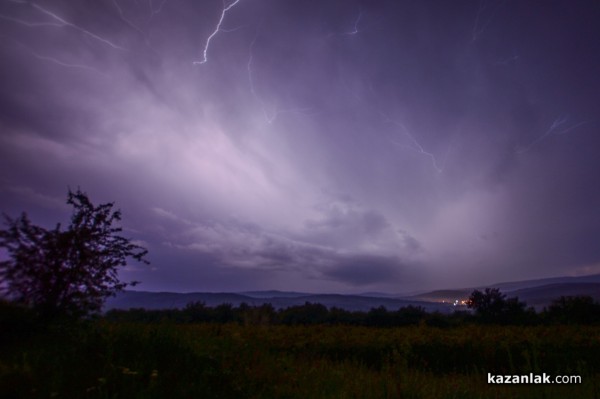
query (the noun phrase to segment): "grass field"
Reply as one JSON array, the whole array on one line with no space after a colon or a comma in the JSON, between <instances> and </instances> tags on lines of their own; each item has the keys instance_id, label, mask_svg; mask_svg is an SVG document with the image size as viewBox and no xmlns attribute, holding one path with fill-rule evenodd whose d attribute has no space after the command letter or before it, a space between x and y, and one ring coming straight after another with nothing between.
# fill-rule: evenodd
<instances>
[{"instance_id":1,"label":"grass field","mask_svg":"<svg viewBox=\"0 0 600 399\"><path fill-rule=\"evenodd\" d=\"M340 326L245 326L234 324L198 324L194 325L109 323L100 321L73 327L55 327L34 332L8 334L3 340L0 357L0 397L137 398L494 398L600 398L600 327L559 326L515 327L473 326L445 329L423 326L399 328L379 328ZM557 375L582 375L582 384L560 385L487 385L487 374L521 374L530 372Z\"/></svg>"}]
</instances>

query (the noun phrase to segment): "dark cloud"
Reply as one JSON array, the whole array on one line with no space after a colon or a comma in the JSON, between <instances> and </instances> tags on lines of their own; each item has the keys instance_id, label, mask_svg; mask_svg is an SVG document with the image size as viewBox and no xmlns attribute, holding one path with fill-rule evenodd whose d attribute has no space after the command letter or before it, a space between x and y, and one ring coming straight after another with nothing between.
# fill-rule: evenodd
<instances>
[{"instance_id":1,"label":"dark cloud","mask_svg":"<svg viewBox=\"0 0 600 399\"><path fill-rule=\"evenodd\" d=\"M399 283L402 277L410 279L413 284L415 281L416 273L406 273L407 266L399 259L395 257L372 256L366 255L342 256L331 266L322 272L325 277L344 282L354 286L371 286L375 284L390 283Z\"/></svg>"}]
</instances>

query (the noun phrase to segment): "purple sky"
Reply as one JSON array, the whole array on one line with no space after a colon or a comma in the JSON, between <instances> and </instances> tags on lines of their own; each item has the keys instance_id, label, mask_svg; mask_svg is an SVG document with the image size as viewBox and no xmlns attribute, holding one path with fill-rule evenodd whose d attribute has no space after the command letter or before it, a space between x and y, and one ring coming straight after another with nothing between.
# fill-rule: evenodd
<instances>
[{"instance_id":1,"label":"purple sky","mask_svg":"<svg viewBox=\"0 0 600 399\"><path fill-rule=\"evenodd\" d=\"M26 210L34 222L49 226L68 219L67 187L81 187L95 203L113 201L123 210L125 235L140 240L150 251L151 266L132 265L122 272L123 279L142 281L139 290L230 291L269 289L348 293L370 291L405 292L421 289L470 286L508 280L600 273L600 5L593 1L454 1L238 0L185 0L19 1L1 0L0 13L0 211L13 215Z\"/></svg>"}]
</instances>

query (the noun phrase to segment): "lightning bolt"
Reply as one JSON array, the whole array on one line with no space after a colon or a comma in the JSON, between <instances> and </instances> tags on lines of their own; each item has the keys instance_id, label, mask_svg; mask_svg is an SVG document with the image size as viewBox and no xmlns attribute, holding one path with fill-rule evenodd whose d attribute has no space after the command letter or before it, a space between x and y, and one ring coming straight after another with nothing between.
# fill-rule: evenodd
<instances>
[{"instance_id":1,"label":"lightning bolt","mask_svg":"<svg viewBox=\"0 0 600 399\"><path fill-rule=\"evenodd\" d=\"M501 65L506 66L512 63L516 63L519 59L520 57L516 54L512 56L507 58L501 59L495 62L495 65Z\"/></svg>"},{"instance_id":2,"label":"lightning bolt","mask_svg":"<svg viewBox=\"0 0 600 399\"><path fill-rule=\"evenodd\" d=\"M233 32L249 27L249 25L243 25L233 28L230 29L220 28L220 31L225 33L229 33Z\"/></svg>"},{"instance_id":3,"label":"lightning bolt","mask_svg":"<svg viewBox=\"0 0 600 399\"><path fill-rule=\"evenodd\" d=\"M34 27L32 28L39 27L47 26L56 27L62 27L66 26L63 24L48 22L30 22L26 21L0 14L0 19L1 19L17 23L23 25L27 27Z\"/></svg>"},{"instance_id":4,"label":"lightning bolt","mask_svg":"<svg viewBox=\"0 0 600 399\"><path fill-rule=\"evenodd\" d=\"M113 3L119 14L120 19L126 24L134 30L138 32L144 40L145 45L153 52L160 57L160 53L152 47L148 38L146 34L140 27L135 24L125 16L123 10L117 0L113 0ZM160 7L161 10L164 3L164 1Z\"/></svg>"},{"instance_id":5,"label":"lightning bolt","mask_svg":"<svg viewBox=\"0 0 600 399\"><path fill-rule=\"evenodd\" d=\"M484 1L480 0L474 23L474 25L472 29L472 42L476 41L477 38L480 33L478 29L479 21L483 9L483 5Z\"/></svg>"},{"instance_id":6,"label":"lightning bolt","mask_svg":"<svg viewBox=\"0 0 600 399\"><path fill-rule=\"evenodd\" d=\"M43 14L47 15L65 25L79 31L84 34L89 36L115 49L127 51L127 49L115 44L109 40L99 36L77 25L65 20L54 13L42 7L35 3L31 3L32 6Z\"/></svg>"},{"instance_id":7,"label":"lightning bolt","mask_svg":"<svg viewBox=\"0 0 600 399\"><path fill-rule=\"evenodd\" d=\"M257 93L255 87L252 70L253 56L253 49L258 37L258 28L257 32L250 45L249 52L249 57L247 65L248 78L250 91L255 99L261 106L266 122L270 124L274 121L277 115L276 111L271 117L267 112L265 104L261 97Z\"/></svg>"},{"instance_id":8,"label":"lightning bolt","mask_svg":"<svg viewBox=\"0 0 600 399\"><path fill-rule=\"evenodd\" d=\"M425 150L421 144L417 140L410 132L408 128L402 123L391 119L386 115L382 112L379 113L384 117L384 122L389 123L399 127L404 135L407 137L412 145L406 145L395 140L391 140L393 144L403 147L408 148L420 154L430 158L433 168L439 173L443 172L443 167L440 167L436 158L434 154Z\"/></svg>"},{"instance_id":9,"label":"lightning bolt","mask_svg":"<svg viewBox=\"0 0 600 399\"><path fill-rule=\"evenodd\" d=\"M390 138L389 139L393 144L402 147L407 148L420 154L430 159L433 167L438 173L443 172L443 164L441 167L435 155L424 148L406 126L402 123L392 119L384 112L380 109L373 106L372 103L366 101L357 94L355 90L351 89L347 81L342 76L341 82L349 93L359 101L367 105L373 113L380 115L383 119L383 123L389 123L400 128L402 133L410 141L410 146ZM371 84L369 82L369 89L376 95ZM447 157L449 151L449 147L445 157Z\"/></svg>"},{"instance_id":10,"label":"lightning bolt","mask_svg":"<svg viewBox=\"0 0 600 399\"><path fill-rule=\"evenodd\" d=\"M475 42L483 33L487 27L491 22L495 16L497 12L506 2L506 0L501 1L497 2L496 7L492 9L487 18L482 23L481 21L483 14L488 8L487 0L480 0L479 5L474 24L472 31L472 42Z\"/></svg>"},{"instance_id":11,"label":"lightning bolt","mask_svg":"<svg viewBox=\"0 0 600 399\"><path fill-rule=\"evenodd\" d=\"M560 131L555 132L555 135L561 135L565 134L578 127L588 123L588 121L582 121L572 126L567 128Z\"/></svg>"},{"instance_id":12,"label":"lightning bolt","mask_svg":"<svg viewBox=\"0 0 600 399\"><path fill-rule=\"evenodd\" d=\"M63 67L76 69L80 69L97 73L106 77L108 75L101 71L95 68L88 65L68 63L53 57L39 54L26 45L12 38L2 35L0 38L14 43L23 50L30 55L39 60L49 62Z\"/></svg>"},{"instance_id":13,"label":"lightning bolt","mask_svg":"<svg viewBox=\"0 0 600 399\"><path fill-rule=\"evenodd\" d=\"M355 35L359 33L360 31L359 32L358 26L362 18L363 14L361 10L359 10L359 13L355 21L353 31L347 32L343 34L348 35Z\"/></svg>"},{"instance_id":14,"label":"lightning bolt","mask_svg":"<svg viewBox=\"0 0 600 399\"><path fill-rule=\"evenodd\" d=\"M356 35L365 29L359 29L359 26L363 16L363 14L362 10L359 10L359 12L354 22L353 29L353 30L345 32L333 32L329 33L324 37L327 39L338 36L352 36Z\"/></svg>"},{"instance_id":15,"label":"lightning bolt","mask_svg":"<svg viewBox=\"0 0 600 399\"><path fill-rule=\"evenodd\" d=\"M90 71L97 73L106 77L107 75L99 70L90 66L81 64L73 64L64 62L52 57L48 56L41 55L32 51L28 49L28 52L34 57L40 60L50 62L63 67L76 69L80 69Z\"/></svg>"},{"instance_id":16,"label":"lightning bolt","mask_svg":"<svg viewBox=\"0 0 600 399\"><path fill-rule=\"evenodd\" d=\"M148 2L150 10L150 15L148 19L148 22L150 22L154 16L162 12L162 10L167 0L162 0L161 2L155 10L153 2L152 0L148 0Z\"/></svg>"},{"instance_id":17,"label":"lightning bolt","mask_svg":"<svg viewBox=\"0 0 600 399\"><path fill-rule=\"evenodd\" d=\"M45 61L51 62L60 66L77 69L81 69L91 71L100 74L104 76L109 76L104 73L94 68L87 65L79 64L73 64L64 62L52 57L41 55L34 52L30 52L32 56L40 60Z\"/></svg>"},{"instance_id":18,"label":"lightning bolt","mask_svg":"<svg viewBox=\"0 0 600 399\"><path fill-rule=\"evenodd\" d=\"M260 104L266 123L272 124L280 114L289 113L298 113L306 115L314 115L308 112L313 108L308 107L304 108L298 108L278 109L277 105L271 114L267 111L267 107L261 96L257 93L254 81L252 69L253 59L253 49L259 35L259 28L250 45L249 52L249 57L247 65L248 78L250 91L255 100Z\"/></svg>"},{"instance_id":19,"label":"lightning bolt","mask_svg":"<svg viewBox=\"0 0 600 399\"><path fill-rule=\"evenodd\" d=\"M30 5L39 12L58 22L48 22L34 23L21 20L5 16L2 16L2 19L9 20L23 25L29 27L49 26L56 27L69 27L82 33L115 49L127 51L128 50L114 43L109 40L97 35L92 32L64 19L53 12L41 6L36 3L17 0L8 0L14 3L26 5Z\"/></svg>"},{"instance_id":20,"label":"lightning bolt","mask_svg":"<svg viewBox=\"0 0 600 399\"><path fill-rule=\"evenodd\" d=\"M555 119L547 131L529 144L524 148L517 151L518 155L527 152L553 134L556 135L562 135L567 133L583 125L588 123L588 121L582 121L570 126L565 126L568 121L568 117L560 117Z\"/></svg>"},{"instance_id":21,"label":"lightning bolt","mask_svg":"<svg viewBox=\"0 0 600 399\"><path fill-rule=\"evenodd\" d=\"M118 2L118 0L113 0L113 3L119 14L120 19L133 29L135 30L143 36L145 37L145 33L143 32L141 28L140 28L132 22L125 16L123 11Z\"/></svg>"},{"instance_id":22,"label":"lightning bolt","mask_svg":"<svg viewBox=\"0 0 600 399\"><path fill-rule=\"evenodd\" d=\"M193 61L192 64L197 65L205 64L208 60L207 55L211 40L216 36L220 29L226 14L229 10L239 3L240 0L236 0L222 10L220 18L217 25L215 29L207 39L205 43L203 54L203 59L200 61Z\"/></svg>"}]
</instances>

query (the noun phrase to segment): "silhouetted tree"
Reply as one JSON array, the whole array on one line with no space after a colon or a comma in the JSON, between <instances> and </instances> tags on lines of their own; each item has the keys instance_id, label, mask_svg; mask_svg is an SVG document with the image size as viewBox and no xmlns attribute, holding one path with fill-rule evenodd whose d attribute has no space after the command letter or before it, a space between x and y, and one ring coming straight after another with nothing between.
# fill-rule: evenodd
<instances>
[{"instance_id":1,"label":"silhouetted tree","mask_svg":"<svg viewBox=\"0 0 600 399\"><path fill-rule=\"evenodd\" d=\"M395 320L395 325L399 326L406 325L414 325L418 324L427 317L427 311L423 307L419 306L408 305L404 307L399 308L394 314Z\"/></svg>"},{"instance_id":2,"label":"silhouetted tree","mask_svg":"<svg viewBox=\"0 0 600 399\"><path fill-rule=\"evenodd\" d=\"M529 322L535 316L535 312L531 309L526 309L526 304L519 301L517 297L507 299L505 294L501 293L499 289L495 288L486 288L484 292L475 289L470 296L467 302L468 307L475 310L475 314L479 320L485 323L516 324L524 324Z\"/></svg>"},{"instance_id":3,"label":"silhouetted tree","mask_svg":"<svg viewBox=\"0 0 600 399\"><path fill-rule=\"evenodd\" d=\"M551 305L545 310L543 315L546 320L557 323L574 324L591 324L600 322L600 304L594 301L591 296L563 296L553 301Z\"/></svg>"},{"instance_id":4,"label":"silhouetted tree","mask_svg":"<svg viewBox=\"0 0 600 399\"><path fill-rule=\"evenodd\" d=\"M213 321L220 323L225 323L236 322L238 321L232 305L231 303L224 303L217 306L213 309Z\"/></svg>"},{"instance_id":5,"label":"silhouetted tree","mask_svg":"<svg viewBox=\"0 0 600 399\"><path fill-rule=\"evenodd\" d=\"M390 327L394 325L394 318L392 313L388 312L385 306L382 305L376 308L371 308L366 315L365 320L365 324L368 326L386 327Z\"/></svg>"},{"instance_id":6,"label":"silhouetted tree","mask_svg":"<svg viewBox=\"0 0 600 399\"><path fill-rule=\"evenodd\" d=\"M50 230L32 224L25 213L14 219L4 215L8 226L7 230L0 230L0 247L6 247L10 260L0 262L0 291L4 297L31 307L43 317L50 318L57 316L78 317L98 312L107 297L135 282L128 283L120 282L118 278L118 269L126 265L128 257L148 264L144 257L147 253L146 249L134 244L130 240L119 235L122 229L113 225L121 219L121 211L113 211L113 202L94 206L85 194L78 189L75 193L69 189L67 203L74 207L69 227L63 231L60 224Z\"/></svg>"},{"instance_id":7,"label":"silhouetted tree","mask_svg":"<svg viewBox=\"0 0 600 399\"><path fill-rule=\"evenodd\" d=\"M501 293L499 289L495 288L494 289L486 288L484 293L478 290L474 290L467 301L467 306L475 310L476 314L486 318L496 318L502 312L505 302L506 295Z\"/></svg>"},{"instance_id":8,"label":"silhouetted tree","mask_svg":"<svg viewBox=\"0 0 600 399\"><path fill-rule=\"evenodd\" d=\"M211 309L207 307L204 302L200 301L195 301L187 304L183 311L184 315L184 319L188 322L196 323L197 322L206 322L211 320Z\"/></svg>"},{"instance_id":9,"label":"silhouetted tree","mask_svg":"<svg viewBox=\"0 0 600 399\"><path fill-rule=\"evenodd\" d=\"M263 304L257 307L255 306L251 307L245 303L241 303L238 309L239 315L240 320L245 324L250 325L268 325L273 324L277 317L277 312L271 303L267 303Z\"/></svg>"},{"instance_id":10,"label":"silhouetted tree","mask_svg":"<svg viewBox=\"0 0 600 399\"><path fill-rule=\"evenodd\" d=\"M356 311L349 311L342 308L334 307L329 309L328 316L328 320L330 324L334 324L357 325L364 324L365 314L364 312Z\"/></svg>"},{"instance_id":11,"label":"silhouetted tree","mask_svg":"<svg viewBox=\"0 0 600 399\"><path fill-rule=\"evenodd\" d=\"M451 326L450 317L447 316L438 311L427 314L425 320L425 324L428 326L440 328L446 328Z\"/></svg>"},{"instance_id":12,"label":"silhouetted tree","mask_svg":"<svg viewBox=\"0 0 600 399\"><path fill-rule=\"evenodd\" d=\"M326 322L328 317L328 311L327 307L319 303L315 303L305 302L305 304L300 306L295 306L289 307L281 311L279 316L282 323L289 325L304 324L302 325L317 324L322 324Z\"/></svg>"}]
</instances>

